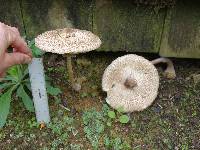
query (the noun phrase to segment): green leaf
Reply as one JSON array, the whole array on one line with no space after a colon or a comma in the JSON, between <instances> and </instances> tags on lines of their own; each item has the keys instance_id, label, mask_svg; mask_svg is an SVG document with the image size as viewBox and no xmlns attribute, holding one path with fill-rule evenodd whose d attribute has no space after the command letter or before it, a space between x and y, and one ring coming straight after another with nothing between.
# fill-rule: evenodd
<instances>
[{"instance_id":1,"label":"green leaf","mask_svg":"<svg viewBox=\"0 0 200 150\"><path fill-rule=\"evenodd\" d=\"M17 78L18 76L18 70L17 65L10 67L7 72L7 73L13 77Z\"/></svg>"},{"instance_id":2,"label":"green leaf","mask_svg":"<svg viewBox=\"0 0 200 150\"><path fill-rule=\"evenodd\" d=\"M123 115L119 117L119 122L125 124L129 122L129 117L127 115Z\"/></svg>"},{"instance_id":3,"label":"green leaf","mask_svg":"<svg viewBox=\"0 0 200 150\"><path fill-rule=\"evenodd\" d=\"M107 148L111 143L111 142L108 136L106 135L104 138L104 143Z\"/></svg>"},{"instance_id":4,"label":"green leaf","mask_svg":"<svg viewBox=\"0 0 200 150\"><path fill-rule=\"evenodd\" d=\"M111 127L112 125L112 123L111 122L107 122L107 126Z\"/></svg>"},{"instance_id":5,"label":"green leaf","mask_svg":"<svg viewBox=\"0 0 200 150\"><path fill-rule=\"evenodd\" d=\"M27 65L23 70L23 74L21 79L22 79L26 80L24 79L27 75L28 77L29 72L28 67Z\"/></svg>"},{"instance_id":6,"label":"green leaf","mask_svg":"<svg viewBox=\"0 0 200 150\"><path fill-rule=\"evenodd\" d=\"M50 84L49 80L50 81L52 81L52 78L48 77L50 76L45 75L45 81L49 83Z\"/></svg>"},{"instance_id":7,"label":"green leaf","mask_svg":"<svg viewBox=\"0 0 200 150\"><path fill-rule=\"evenodd\" d=\"M25 82L24 85L30 90L28 91L32 91L31 87L31 83L28 81L29 82Z\"/></svg>"},{"instance_id":8,"label":"green leaf","mask_svg":"<svg viewBox=\"0 0 200 150\"><path fill-rule=\"evenodd\" d=\"M26 109L31 112L34 112L34 107L33 102L30 97L26 92L23 87L23 85L20 85L18 89L17 90L17 96L21 98L24 104Z\"/></svg>"},{"instance_id":9,"label":"green leaf","mask_svg":"<svg viewBox=\"0 0 200 150\"><path fill-rule=\"evenodd\" d=\"M108 114L109 117L113 119L116 118L116 115L114 111L109 111Z\"/></svg>"},{"instance_id":10,"label":"green leaf","mask_svg":"<svg viewBox=\"0 0 200 150\"><path fill-rule=\"evenodd\" d=\"M22 80L24 73L24 67L22 65L18 65L16 66L17 68L17 74L18 80Z\"/></svg>"},{"instance_id":11,"label":"green leaf","mask_svg":"<svg viewBox=\"0 0 200 150\"><path fill-rule=\"evenodd\" d=\"M28 46L30 47L34 45L35 44L35 40L34 39L30 41L28 41Z\"/></svg>"},{"instance_id":12,"label":"green leaf","mask_svg":"<svg viewBox=\"0 0 200 150\"><path fill-rule=\"evenodd\" d=\"M37 58L42 56L45 52L35 46L35 42L34 39L28 43L29 46L32 51L33 56Z\"/></svg>"},{"instance_id":13,"label":"green leaf","mask_svg":"<svg viewBox=\"0 0 200 150\"><path fill-rule=\"evenodd\" d=\"M1 94L0 101L0 128L1 128L5 125L7 117L9 113L10 107L11 97L13 90L13 88L7 91L7 92L2 95Z\"/></svg>"},{"instance_id":14,"label":"green leaf","mask_svg":"<svg viewBox=\"0 0 200 150\"><path fill-rule=\"evenodd\" d=\"M10 76L12 75L8 75L1 81L10 81L14 83L17 83L18 82L18 78L16 77Z\"/></svg>"},{"instance_id":15,"label":"green leaf","mask_svg":"<svg viewBox=\"0 0 200 150\"><path fill-rule=\"evenodd\" d=\"M57 97L55 97L55 104L57 104L57 105L61 103L61 99Z\"/></svg>"},{"instance_id":16,"label":"green leaf","mask_svg":"<svg viewBox=\"0 0 200 150\"><path fill-rule=\"evenodd\" d=\"M44 53L42 50L34 46L30 49L32 49L33 56L37 58L42 56Z\"/></svg>"},{"instance_id":17,"label":"green leaf","mask_svg":"<svg viewBox=\"0 0 200 150\"><path fill-rule=\"evenodd\" d=\"M0 84L0 89L2 90L3 89L4 90L8 88L9 88L15 84L12 83L4 83Z\"/></svg>"},{"instance_id":18,"label":"green leaf","mask_svg":"<svg viewBox=\"0 0 200 150\"><path fill-rule=\"evenodd\" d=\"M57 96L57 95L62 93L60 89L59 88L55 88L49 85L47 87L47 93L53 96Z\"/></svg>"},{"instance_id":19,"label":"green leaf","mask_svg":"<svg viewBox=\"0 0 200 150\"><path fill-rule=\"evenodd\" d=\"M12 77L12 81L16 82L20 82L22 80L24 72L23 67L22 65L17 65L10 67L7 72L8 74L7 78L8 77L10 77L8 76Z\"/></svg>"}]
</instances>

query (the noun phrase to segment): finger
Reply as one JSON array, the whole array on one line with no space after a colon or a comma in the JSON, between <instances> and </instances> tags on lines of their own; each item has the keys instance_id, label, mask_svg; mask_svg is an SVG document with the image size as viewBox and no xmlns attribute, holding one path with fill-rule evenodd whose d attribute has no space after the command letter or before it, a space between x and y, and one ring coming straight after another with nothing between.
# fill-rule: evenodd
<instances>
[{"instance_id":1,"label":"finger","mask_svg":"<svg viewBox=\"0 0 200 150\"><path fill-rule=\"evenodd\" d=\"M17 53L6 53L4 60L4 62L3 66L4 70L5 70L10 67L14 65L21 64L26 64L31 62L31 57L25 54L16 52Z\"/></svg>"},{"instance_id":2,"label":"finger","mask_svg":"<svg viewBox=\"0 0 200 150\"><path fill-rule=\"evenodd\" d=\"M8 46L6 31L6 25L2 23L0 23L0 54L4 52L5 52L5 51L9 45Z\"/></svg>"},{"instance_id":3,"label":"finger","mask_svg":"<svg viewBox=\"0 0 200 150\"><path fill-rule=\"evenodd\" d=\"M7 29L9 29L16 33L16 34L20 35L18 28L7 25L5 25Z\"/></svg>"},{"instance_id":4,"label":"finger","mask_svg":"<svg viewBox=\"0 0 200 150\"><path fill-rule=\"evenodd\" d=\"M13 53L17 52L17 51L14 47L13 49Z\"/></svg>"},{"instance_id":5,"label":"finger","mask_svg":"<svg viewBox=\"0 0 200 150\"><path fill-rule=\"evenodd\" d=\"M15 27L10 27L10 29L18 35L20 36L20 34L19 30Z\"/></svg>"},{"instance_id":6,"label":"finger","mask_svg":"<svg viewBox=\"0 0 200 150\"><path fill-rule=\"evenodd\" d=\"M0 78L1 78L5 77L6 73L4 72L2 73L0 73Z\"/></svg>"},{"instance_id":7,"label":"finger","mask_svg":"<svg viewBox=\"0 0 200 150\"><path fill-rule=\"evenodd\" d=\"M32 54L26 43L22 37L21 37L17 28L7 26L7 30L8 44L12 46L12 47L16 49L16 51L29 55L31 58L32 56Z\"/></svg>"}]
</instances>

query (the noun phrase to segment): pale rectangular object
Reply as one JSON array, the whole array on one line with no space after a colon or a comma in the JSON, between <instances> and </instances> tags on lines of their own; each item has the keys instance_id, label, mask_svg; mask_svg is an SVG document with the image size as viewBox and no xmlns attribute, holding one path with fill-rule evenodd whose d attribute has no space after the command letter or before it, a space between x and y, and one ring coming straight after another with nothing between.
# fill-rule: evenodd
<instances>
[{"instance_id":1,"label":"pale rectangular object","mask_svg":"<svg viewBox=\"0 0 200 150\"><path fill-rule=\"evenodd\" d=\"M33 99L35 110L37 121L39 123L47 123L50 121L49 110L47 93L46 88L45 82L45 78L44 71L43 62L42 58L33 58L32 62L29 65L29 71L31 86Z\"/></svg>"}]
</instances>

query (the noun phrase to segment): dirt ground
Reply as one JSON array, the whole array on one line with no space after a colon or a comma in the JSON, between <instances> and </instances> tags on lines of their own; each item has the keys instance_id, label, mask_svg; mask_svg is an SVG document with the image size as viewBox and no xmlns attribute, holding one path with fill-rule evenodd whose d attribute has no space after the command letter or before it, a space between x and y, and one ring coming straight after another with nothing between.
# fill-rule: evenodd
<instances>
[{"instance_id":1,"label":"dirt ground","mask_svg":"<svg viewBox=\"0 0 200 150\"><path fill-rule=\"evenodd\" d=\"M120 124L117 120L113 120L111 126L106 125L109 119L105 114L100 119L94 115L94 118L90 117L91 121L97 122L98 125L103 125L105 130L97 132L93 127L87 130L93 133L88 133L85 128L87 125L83 123L84 112L95 108L94 114L98 112L105 112L102 108L105 104L106 93L101 90L101 81L104 70L112 61L118 57L127 53L108 53L92 52L83 55L79 55L73 58L74 71L77 79L82 82L82 88L80 92L74 92L69 85L65 68L65 58L61 56L54 58L49 53L44 56L46 74L53 79L54 85L63 91L60 97L61 101L57 100L53 97L49 98L50 111L52 122L50 126L40 130L35 120L35 114L27 112L24 108L21 101L13 100L10 114L6 126L0 130L0 149L4 150L11 149L15 150L28 149L32 150L39 149L66 149L79 150L94 149L91 140L87 135L91 135L95 137L99 137L97 141L99 149L139 149L174 149L179 150L200 149L200 81L195 78L200 72L200 61L191 59L172 59L174 63L177 76L174 80L170 80L163 77L163 65L156 66L160 75L160 81L159 94L153 104L145 110L141 112L135 112L131 114L129 123L125 124ZM147 54L139 54L150 60L159 56ZM71 123L69 117L73 120Z\"/></svg>"}]
</instances>

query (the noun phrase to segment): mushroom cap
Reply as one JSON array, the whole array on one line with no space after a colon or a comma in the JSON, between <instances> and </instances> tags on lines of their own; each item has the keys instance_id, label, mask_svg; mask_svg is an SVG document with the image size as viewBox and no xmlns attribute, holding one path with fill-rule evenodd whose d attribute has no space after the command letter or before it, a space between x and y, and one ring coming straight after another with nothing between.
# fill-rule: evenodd
<instances>
[{"instance_id":1,"label":"mushroom cap","mask_svg":"<svg viewBox=\"0 0 200 150\"><path fill-rule=\"evenodd\" d=\"M98 36L94 35L93 33L89 31L76 29L70 28L66 28L62 29L58 29L49 31L47 31L39 35L35 38L35 44L36 46L44 51L49 52L60 54L70 53L71 54L82 53L86 52L99 48L101 44L101 41Z\"/></svg>"},{"instance_id":2,"label":"mushroom cap","mask_svg":"<svg viewBox=\"0 0 200 150\"><path fill-rule=\"evenodd\" d=\"M111 63L106 69L103 75L102 82L102 86L103 90L107 92L107 96L106 100L109 105L115 109L122 108L124 112L128 112L139 111L143 110L149 106L150 106L157 96L159 85L159 76L156 68L155 67L151 62L144 58L140 56L134 54L130 54L118 58Z\"/></svg>"}]
</instances>

